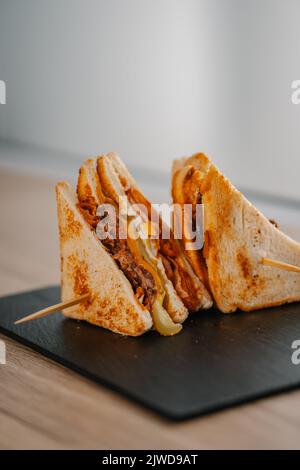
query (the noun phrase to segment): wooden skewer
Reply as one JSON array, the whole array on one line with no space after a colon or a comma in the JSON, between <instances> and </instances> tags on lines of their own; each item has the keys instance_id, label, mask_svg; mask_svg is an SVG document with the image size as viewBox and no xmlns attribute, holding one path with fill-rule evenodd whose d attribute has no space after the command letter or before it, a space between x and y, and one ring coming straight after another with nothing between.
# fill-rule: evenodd
<instances>
[{"instance_id":1,"label":"wooden skewer","mask_svg":"<svg viewBox=\"0 0 300 470\"><path fill-rule=\"evenodd\" d=\"M85 294L78 297L72 299L68 301L62 302L46 308L34 313L22 318L18 320L14 323L15 325L30 321L36 319L41 318L57 311L70 307L79 303L89 298L90 294Z\"/></svg>"},{"instance_id":2,"label":"wooden skewer","mask_svg":"<svg viewBox=\"0 0 300 470\"><path fill-rule=\"evenodd\" d=\"M300 267L298 267L294 265L279 261L268 258L264 258L261 260L262 264L270 266L275 267L289 271L300 273Z\"/></svg>"},{"instance_id":3,"label":"wooden skewer","mask_svg":"<svg viewBox=\"0 0 300 470\"><path fill-rule=\"evenodd\" d=\"M83 295L71 300L59 303L36 312L18 320L14 323L15 325L23 323L43 317L60 310L70 307L79 303L89 298L90 294L85 294ZM289 271L300 273L300 267L283 262L268 258L262 258L261 263L268 266L275 267Z\"/></svg>"}]
</instances>

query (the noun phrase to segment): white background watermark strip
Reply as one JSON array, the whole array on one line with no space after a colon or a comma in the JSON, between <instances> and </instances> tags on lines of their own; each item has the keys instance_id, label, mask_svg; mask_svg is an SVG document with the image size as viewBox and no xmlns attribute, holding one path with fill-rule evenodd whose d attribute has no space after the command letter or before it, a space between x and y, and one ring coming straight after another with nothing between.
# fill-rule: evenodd
<instances>
[{"instance_id":1,"label":"white background watermark strip","mask_svg":"<svg viewBox=\"0 0 300 470\"><path fill-rule=\"evenodd\" d=\"M0 80L0 104L6 104L6 85L4 81L2 80Z\"/></svg>"},{"instance_id":2,"label":"white background watermark strip","mask_svg":"<svg viewBox=\"0 0 300 470\"><path fill-rule=\"evenodd\" d=\"M0 365L5 365L6 363L6 346L4 341L0 340Z\"/></svg>"}]
</instances>

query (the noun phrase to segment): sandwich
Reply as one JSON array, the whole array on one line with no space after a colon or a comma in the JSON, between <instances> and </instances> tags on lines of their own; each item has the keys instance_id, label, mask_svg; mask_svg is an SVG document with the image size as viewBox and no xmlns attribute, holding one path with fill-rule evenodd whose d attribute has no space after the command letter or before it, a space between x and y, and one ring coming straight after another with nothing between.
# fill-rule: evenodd
<instances>
[{"instance_id":1,"label":"sandwich","mask_svg":"<svg viewBox=\"0 0 300 470\"><path fill-rule=\"evenodd\" d=\"M61 283L62 301L85 294L89 294L88 298L79 304L62 311L66 316L91 323L125 335L138 336L153 328L163 335L167 336L177 334L182 328L183 321L187 318L189 311L195 311L201 308L209 308L213 303L207 290L195 274L180 244L175 240L165 241L160 238L152 240L148 232L152 230L148 210L150 204L143 195L121 160L115 154L101 155L98 159L87 159L80 169L76 191L66 182L59 182L56 187L61 255ZM128 218L130 223L122 236L123 216L120 200L126 195L128 202ZM115 228L113 233L108 230L104 237L100 237L99 232L114 218ZM147 210L142 214L138 213L134 207L142 201Z\"/></svg>"},{"instance_id":2,"label":"sandwich","mask_svg":"<svg viewBox=\"0 0 300 470\"><path fill-rule=\"evenodd\" d=\"M268 258L295 265L300 265L300 245L278 229L277 224L269 220L245 198L204 154L200 153L190 157L177 160L173 163L172 178L172 191L173 201L180 205L192 203L193 209L201 202L204 207L204 247L200 250L186 250L186 254L195 272L211 294L219 311L226 313L233 312L237 310L250 311L300 300L300 279L299 274L264 265L261 260ZM181 243L186 247L189 235L185 233Z\"/></svg>"}]
</instances>

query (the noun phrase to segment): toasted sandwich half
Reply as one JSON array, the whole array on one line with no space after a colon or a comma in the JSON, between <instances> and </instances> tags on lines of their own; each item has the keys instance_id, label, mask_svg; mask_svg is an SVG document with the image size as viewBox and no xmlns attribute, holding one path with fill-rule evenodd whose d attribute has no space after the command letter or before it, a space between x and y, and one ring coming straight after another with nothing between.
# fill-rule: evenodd
<instances>
[{"instance_id":1,"label":"toasted sandwich half","mask_svg":"<svg viewBox=\"0 0 300 470\"><path fill-rule=\"evenodd\" d=\"M261 260L266 257L300 266L300 245L282 232L259 211L243 196L205 155L200 154L174 161L172 175L172 190L173 200L180 204L188 203L195 204L202 202L204 206L204 248L199 251L186 251L194 270L212 294L218 308L225 313L233 312L239 309L247 311L279 305L300 300L300 278L299 274L264 265Z\"/></svg>"},{"instance_id":2,"label":"toasted sandwich half","mask_svg":"<svg viewBox=\"0 0 300 470\"><path fill-rule=\"evenodd\" d=\"M133 292L132 287L123 273L117 266L113 258L97 238L79 209L77 194L67 182L59 182L56 187L61 255L61 295L63 301L88 293L90 295L88 300L63 311L66 316L76 319L86 321L124 335L137 336L152 328L153 323L150 312L138 301Z\"/></svg>"},{"instance_id":3,"label":"toasted sandwich half","mask_svg":"<svg viewBox=\"0 0 300 470\"><path fill-rule=\"evenodd\" d=\"M116 171L116 165L111 157L101 156L96 161L92 159L86 161L80 169L76 194L66 182L56 184L61 253L62 289L62 301L66 300L78 295L90 293L89 299L78 306L68 308L64 311L65 315L73 318L82 319L125 335L138 336L153 327L162 335L174 335L182 329L181 323L187 318L188 310L174 288L172 280L168 278L161 258L157 253L156 244L139 236L133 237L128 232L125 238L120 238L117 229L115 236L99 239L97 229L101 216L98 215L98 207L108 206L114 207L117 217L117 224L120 223L119 197L126 195L125 176ZM131 218L134 222L138 217L132 208Z\"/></svg>"}]
</instances>

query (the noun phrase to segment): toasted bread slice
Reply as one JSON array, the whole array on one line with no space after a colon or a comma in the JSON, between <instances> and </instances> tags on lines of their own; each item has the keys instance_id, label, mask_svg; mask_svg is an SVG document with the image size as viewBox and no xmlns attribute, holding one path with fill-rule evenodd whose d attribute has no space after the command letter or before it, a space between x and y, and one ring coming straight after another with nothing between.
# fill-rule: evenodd
<instances>
[{"instance_id":1,"label":"toasted bread slice","mask_svg":"<svg viewBox=\"0 0 300 470\"><path fill-rule=\"evenodd\" d=\"M79 199L87 201L91 198L91 202L97 205L105 201L105 197L102 191L98 176L96 169L96 158L88 158L81 167L79 171L77 186L77 192Z\"/></svg>"},{"instance_id":2,"label":"toasted bread slice","mask_svg":"<svg viewBox=\"0 0 300 470\"><path fill-rule=\"evenodd\" d=\"M125 189L127 189L131 186L136 188L140 190L140 189L136 181L131 174L117 153L113 152L108 152L107 156L113 165L116 172L119 176Z\"/></svg>"},{"instance_id":3,"label":"toasted bread slice","mask_svg":"<svg viewBox=\"0 0 300 470\"><path fill-rule=\"evenodd\" d=\"M175 162L173 178L185 165L196 164L201 173L199 188L204 206L205 222L205 244L203 254L206 262L210 289L217 305L220 310L225 313L233 312L238 309L249 311L283 304L300 300L300 278L299 274L263 265L260 260L265 257L300 266L300 244L293 240L278 229L237 190L205 156L198 156Z\"/></svg>"},{"instance_id":4,"label":"toasted bread slice","mask_svg":"<svg viewBox=\"0 0 300 470\"><path fill-rule=\"evenodd\" d=\"M208 158L203 154L200 153L188 158L182 158L174 161L172 169L172 197L174 202L181 205L188 204L196 204L201 202L198 197L200 193L199 187L202 179L210 165ZM208 288L209 284L207 276L207 271L205 261L201 250L190 250L186 249L185 253L196 274L204 285ZM183 232L182 246L186 247L189 242L189 238L187 237L188 231L186 228ZM189 185L186 192L184 186L184 185L188 182ZM193 169L198 171L190 176Z\"/></svg>"},{"instance_id":5,"label":"toasted bread slice","mask_svg":"<svg viewBox=\"0 0 300 470\"><path fill-rule=\"evenodd\" d=\"M86 321L124 335L137 336L142 334L151 328L153 323L150 313L141 306L135 297L130 283L97 238L77 208L77 196L67 182L59 182L56 187L61 255L61 283L62 301L87 293L91 294L89 300L63 311L65 316ZM92 175L87 171L91 164L87 164L82 175L83 182L86 175Z\"/></svg>"}]
</instances>

